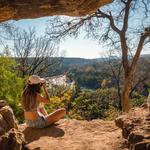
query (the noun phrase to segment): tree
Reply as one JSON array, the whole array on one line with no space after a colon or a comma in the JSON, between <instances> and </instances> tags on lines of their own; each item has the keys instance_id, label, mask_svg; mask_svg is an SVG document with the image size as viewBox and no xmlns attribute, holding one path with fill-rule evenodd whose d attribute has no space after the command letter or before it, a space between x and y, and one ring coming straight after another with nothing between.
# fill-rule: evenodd
<instances>
[{"instance_id":1,"label":"tree","mask_svg":"<svg viewBox=\"0 0 150 150\"><path fill-rule=\"evenodd\" d=\"M65 17L61 18L59 17L55 17L51 18L47 31L51 39L58 41L67 37L68 36L72 36L77 37L81 30L87 31L86 37L91 38L97 39L100 43L105 43L109 49L114 50L120 50L122 55L122 62L124 73L124 82L121 96L122 98L122 110L128 112L130 107L129 102L129 96L131 89L131 85L134 75L139 57L143 48L148 48L150 44L150 12L148 8L150 7L150 0L141 0L143 1L137 0L115 0L113 3L103 8L98 9L95 13L87 16L76 18L71 18Z\"/></svg>"},{"instance_id":2,"label":"tree","mask_svg":"<svg viewBox=\"0 0 150 150\"><path fill-rule=\"evenodd\" d=\"M121 54L120 56L120 51L117 52L118 54L117 58L114 53L116 53L116 51L110 50L109 50L103 58L104 64L105 62L105 69L107 70L107 74L110 76L112 84L114 85L112 86L115 86L117 90L119 100L119 104L118 105L120 110L122 109L121 100L122 99L121 94L122 83L123 75L122 71L123 71L122 63Z\"/></svg>"},{"instance_id":3,"label":"tree","mask_svg":"<svg viewBox=\"0 0 150 150\"><path fill-rule=\"evenodd\" d=\"M6 40L8 40L10 36L11 35L12 35L11 31L13 31L13 25L7 22L3 23L0 23L0 55L6 55L4 56L8 55L9 50L7 44L6 45Z\"/></svg>"},{"instance_id":4,"label":"tree","mask_svg":"<svg viewBox=\"0 0 150 150\"><path fill-rule=\"evenodd\" d=\"M27 75L35 74L42 75L47 75L49 70L51 70L51 74L53 74L60 63L60 58L56 57L57 55L58 57L58 49L56 45L50 41L48 37L45 35L41 36L37 36L37 34L34 28L33 29L29 28L28 30L22 30L18 28L13 28L15 29L11 29L6 33L10 34L7 36L8 38L11 42L9 43L13 43L9 46L10 45L4 46L6 47L4 53L6 53L6 50L10 49L10 51L12 51L14 57L15 57L17 64L18 62L18 67L17 67L20 73L19 75L22 77L24 77Z\"/></svg>"},{"instance_id":5,"label":"tree","mask_svg":"<svg viewBox=\"0 0 150 150\"><path fill-rule=\"evenodd\" d=\"M8 57L0 56L0 89L0 99L6 100L8 104L12 107L16 117L20 120L18 121L23 121L23 111L20 104L21 95L24 85L24 79L17 77L17 72L15 70L16 63L14 59Z\"/></svg>"},{"instance_id":6,"label":"tree","mask_svg":"<svg viewBox=\"0 0 150 150\"><path fill-rule=\"evenodd\" d=\"M14 45L13 50L20 64L19 68L22 72L22 74L23 76L27 74L32 75L30 74L46 75L45 71L46 72L50 69L52 74L55 71L58 66L60 62L58 57L55 56L58 56L57 46L50 41L49 38L44 35L44 36L37 37L34 29L30 29L27 31L17 32L14 37Z\"/></svg>"},{"instance_id":7,"label":"tree","mask_svg":"<svg viewBox=\"0 0 150 150\"><path fill-rule=\"evenodd\" d=\"M150 62L150 57L149 55L147 56L141 57L138 63L137 69L136 69L134 77L132 84L132 89L130 93L131 97L133 95L131 94L135 91L139 91L137 92L145 96L148 96L148 83L150 80L150 74L149 70Z\"/></svg>"}]
</instances>

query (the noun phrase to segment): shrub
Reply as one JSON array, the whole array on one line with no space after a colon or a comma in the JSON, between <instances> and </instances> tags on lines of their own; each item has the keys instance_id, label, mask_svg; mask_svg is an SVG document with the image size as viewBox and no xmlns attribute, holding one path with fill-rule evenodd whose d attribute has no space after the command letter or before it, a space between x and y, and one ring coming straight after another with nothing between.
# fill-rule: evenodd
<instances>
[{"instance_id":1,"label":"shrub","mask_svg":"<svg viewBox=\"0 0 150 150\"><path fill-rule=\"evenodd\" d=\"M77 119L83 119L90 120L100 118L105 118L109 115L105 112L111 108L111 106L114 108L116 108L116 103L118 102L117 93L117 91L113 88L109 88L111 89L99 89L95 91L87 91L89 90L84 91L84 89L79 95L79 97L78 97L73 101L72 106L72 111L68 113L71 118L75 117Z\"/></svg>"},{"instance_id":2,"label":"shrub","mask_svg":"<svg viewBox=\"0 0 150 150\"><path fill-rule=\"evenodd\" d=\"M137 105L137 107L142 105L145 101L146 97L142 95L138 94L140 93L134 92L132 93L132 97L130 98L131 104L132 107L136 107Z\"/></svg>"},{"instance_id":3,"label":"shrub","mask_svg":"<svg viewBox=\"0 0 150 150\"><path fill-rule=\"evenodd\" d=\"M109 107L105 112L105 118L106 116L105 120L113 120L118 117L120 113L118 109L115 107L111 105Z\"/></svg>"},{"instance_id":4,"label":"shrub","mask_svg":"<svg viewBox=\"0 0 150 150\"><path fill-rule=\"evenodd\" d=\"M72 95L72 90L70 89L66 90L65 91L65 92L52 97L50 97L50 101L51 103L46 105L45 107L48 113L50 113L55 110L59 108L66 108L68 103L69 103Z\"/></svg>"},{"instance_id":5,"label":"shrub","mask_svg":"<svg viewBox=\"0 0 150 150\"><path fill-rule=\"evenodd\" d=\"M8 103L12 108L16 117L17 117L19 121L22 121L23 119L23 112L20 106L21 93L23 88L24 82L24 80L18 77L17 78L17 73L14 69L16 65L15 61L11 58L5 57L0 57L0 99L3 99L7 101Z\"/></svg>"}]
</instances>

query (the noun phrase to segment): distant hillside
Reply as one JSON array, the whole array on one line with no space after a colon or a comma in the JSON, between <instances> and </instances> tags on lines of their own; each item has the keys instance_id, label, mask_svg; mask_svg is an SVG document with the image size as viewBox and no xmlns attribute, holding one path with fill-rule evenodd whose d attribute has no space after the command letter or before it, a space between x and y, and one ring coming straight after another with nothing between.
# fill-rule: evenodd
<instances>
[{"instance_id":1,"label":"distant hillside","mask_svg":"<svg viewBox=\"0 0 150 150\"><path fill-rule=\"evenodd\" d=\"M70 58L65 57L63 58L62 59L62 63L64 67L69 67L71 65L75 65L81 67L79 66L89 65L100 62L103 62L103 59L101 58L92 59L78 58L74 58L68 57ZM150 54L143 54L145 55L141 55L140 58L141 59L146 59L150 58ZM111 59L113 60L114 58L116 60L118 58L114 56L114 57L112 55Z\"/></svg>"},{"instance_id":2,"label":"distant hillside","mask_svg":"<svg viewBox=\"0 0 150 150\"><path fill-rule=\"evenodd\" d=\"M49 76L56 75L64 74L64 72L65 72L71 67L75 66L80 68L81 67L86 66L90 66L96 63L100 63L100 61L102 65L104 62L103 58L89 59L81 58L61 57L62 58L58 58L58 60L60 63L52 68L50 68L46 71L48 72L45 72L45 76ZM140 60L142 60L149 59L150 57L149 53L148 55L141 55ZM31 64L33 60L33 58L31 57L29 58L28 59L28 63ZM55 60L56 62L57 58L55 58L50 57L49 60L50 63L54 58ZM111 57L112 62L114 60L120 59L116 57ZM17 61L19 60L17 57ZM107 60L107 58L104 59Z\"/></svg>"},{"instance_id":3,"label":"distant hillside","mask_svg":"<svg viewBox=\"0 0 150 150\"><path fill-rule=\"evenodd\" d=\"M90 65L95 63L101 60L102 59L91 59L77 58L62 58L62 67L68 69L68 67L71 67L73 65L77 65L75 66L81 67L85 65Z\"/></svg>"},{"instance_id":4,"label":"distant hillside","mask_svg":"<svg viewBox=\"0 0 150 150\"><path fill-rule=\"evenodd\" d=\"M103 63L103 61L104 63L103 58L90 59L80 58L68 58L64 57L63 59L62 57L62 67L66 69L69 69L67 68L73 65L77 65L75 66L81 67L87 65L91 65L95 63L101 63L99 62ZM144 54L146 55L141 55L140 60L147 59L149 59L150 58L150 54ZM111 60L117 60L117 58L120 59L117 57L113 57L112 55ZM107 58L104 59L107 60Z\"/></svg>"}]
</instances>

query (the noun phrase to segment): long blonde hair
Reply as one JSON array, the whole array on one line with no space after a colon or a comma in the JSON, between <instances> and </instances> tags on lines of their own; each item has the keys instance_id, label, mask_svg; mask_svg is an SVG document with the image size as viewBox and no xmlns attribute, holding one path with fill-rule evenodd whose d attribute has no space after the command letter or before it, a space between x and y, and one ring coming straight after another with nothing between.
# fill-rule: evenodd
<instances>
[{"instance_id":1,"label":"long blonde hair","mask_svg":"<svg viewBox=\"0 0 150 150\"><path fill-rule=\"evenodd\" d=\"M22 106L24 110L28 110L34 108L36 104L36 97L37 93L40 93L41 91L41 85L39 84L31 84L27 83L27 85L26 85L22 94Z\"/></svg>"}]
</instances>

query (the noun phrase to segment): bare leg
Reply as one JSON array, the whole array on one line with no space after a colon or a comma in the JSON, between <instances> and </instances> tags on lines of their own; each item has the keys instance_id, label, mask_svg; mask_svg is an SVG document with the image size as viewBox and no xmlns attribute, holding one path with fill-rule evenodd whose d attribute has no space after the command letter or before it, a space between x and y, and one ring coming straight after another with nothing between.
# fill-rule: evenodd
<instances>
[{"instance_id":1,"label":"bare leg","mask_svg":"<svg viewBox=\"0 0 150 150\"><path fill-rule=\"evenodd\" d=\"M50 114L46 117L46 121L47 121L49 125L54 123L55 122L56 122L61 119L64 118L65 114L66 116L66 110L64 108L60 108L62 109L59 109Z\"/></svg>"}]
</instances>

